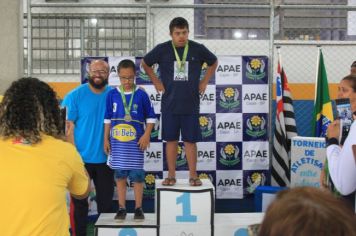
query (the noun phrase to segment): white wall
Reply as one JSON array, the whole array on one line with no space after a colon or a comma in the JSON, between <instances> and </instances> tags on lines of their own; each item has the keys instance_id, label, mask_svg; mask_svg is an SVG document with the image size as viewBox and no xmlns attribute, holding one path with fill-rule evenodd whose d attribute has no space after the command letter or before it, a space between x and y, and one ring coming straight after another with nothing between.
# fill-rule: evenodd
<instances>
[{"instance_id":1,"label":"white wall","mask_svg":"<svg viewBox=\"0 0 356 236\"><path fill-rule=\"evenodd\" d=\"M22 0L0 0L0 20L1 24L0 37L0 53L1 57L0 68L0 94L3 94L6 89L7 89L11 82L19 78L23 74L22 69L23 48L22 45L22 13L20 5Z\"/></svg>"}]
</instances>

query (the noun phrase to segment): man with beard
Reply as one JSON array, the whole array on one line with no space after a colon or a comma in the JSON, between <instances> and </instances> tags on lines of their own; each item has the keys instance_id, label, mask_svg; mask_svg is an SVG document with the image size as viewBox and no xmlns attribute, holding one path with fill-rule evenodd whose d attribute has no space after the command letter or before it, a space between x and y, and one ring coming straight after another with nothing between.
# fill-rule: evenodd
<instances>
[{"instance_id":1,"label":"man with beard","mask_svg":"<svg viewBox=\"0 0 356 236\"><path fill-rule=\"evenodd\" d=\"M96 198L98 213L112 212L112 200L114 188L114 180L112 170L106 165L107 157L103 149L104 126L103 123L105 111L106 97L110 89L107 85L108 81L109 69L108 63L102 60L95 60L91 62L89 70L89 83L81 85L67 94L62 102L62 106L66 108L67 115L66 128L66 132L67 140L75 145L85 164L86 169L94 183L96 190ZM72 229L73 235L80 236L86 236L86 230L88 210L88 199L79 200L72 198L72 202L74 205L74 213L71 209Z\"/></svg>"}]
</instances>

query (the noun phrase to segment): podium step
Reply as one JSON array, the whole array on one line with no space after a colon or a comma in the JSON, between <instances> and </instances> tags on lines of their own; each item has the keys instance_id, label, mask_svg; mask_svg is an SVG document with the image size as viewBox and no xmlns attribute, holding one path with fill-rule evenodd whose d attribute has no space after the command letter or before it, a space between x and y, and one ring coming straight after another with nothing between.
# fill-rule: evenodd
<instances>
[{"instance_id":1,"label":"podium step","mask_svg":"<svg viewBox=\"0 0 356 236\"><path fill-rule=\"evenodd\" d=\"M155 183L156 189L172 189L183 190L192 191L208 189L213 189L214 191L214 186L209 179L201 179L202 183L202 185L200 186L190 186L189 181L188 179L177 179L176 184L173 186L166 186L162 185L163 180L161 179L157 179Z\"/></svg>"},{"instance_id":2,"label":"podium step","mask_svg":"<svg viewBox=\"0 0 356 236\"><path fill-rule=\"evenodd\" d=\"M162 186L162 180L160 179L156 181L156 189L155 204L157 216L157 225L163 226L164 225L174 225L178 224L185 225L193 224L206 225L213 225L214 219L215 200L214 187L210 180L206 179L202 179L202 186L189 186L189 179L177 179L175 186Z\"/></svg>"},{"instance_id":3,"label":"podium step","mask_svg":"<svg viewBox=\"0 0 356 236\"><path fill-rule=\"evenodd\" d=\"M181 225L174 224L172 225L156 225L156 214L148 213L145 214L146 218L144 222L137 222L133 221L133 214L128 214L127 219L123 222L118 222L114 220L115 213L104 213L100 215L98 220L95 225L95 235L100 236L152 236L192 235L197 236L205 236L209 235L222 236L247 236L247 226L261 223L265 213L215 213L214 216L215 222L213 226L207 225L200 225L196 223Z\"/></svg>"},{"instance_id":4,"label":"podium step","mask_svg":"<svg viewBox=\"0 0 356 236\"><path fill-rule=\"evenodd\" d=\"M114 213L101 213L95 225L95 235L100 236L140 236L138 235L147 236L157 236L159 232L158 231L158 227L156 223L156 214L145 213L145 220L140 222L134 221L134 213L128 213L125 221L120 222L115 220L114 218L116 214Z\"/></svg>"}]
</instances>

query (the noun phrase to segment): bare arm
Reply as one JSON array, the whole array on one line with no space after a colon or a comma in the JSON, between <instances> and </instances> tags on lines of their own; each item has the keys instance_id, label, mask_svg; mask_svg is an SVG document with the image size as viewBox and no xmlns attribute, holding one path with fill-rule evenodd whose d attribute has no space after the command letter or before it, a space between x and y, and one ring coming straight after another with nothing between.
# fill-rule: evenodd
<instances>
[{"instance_id":1,"label":"bare arm","mask_svg":"<svg viewBox=\"0 0 356 236\"><path fill-rule=\"evenodd\" d=\"M218 61L215 62L215 63L210 66L208 66L207 70L204 77L200 82L199 87L199 91L201 94L205 92L207 86L210 79L215 72L216 68L218 64Z\"/></svg>"},{"instance_id":2,"label":"bare arm","mask_svg":"<svg viewBox=\"0 0 356 236\"><path fill-rule=\"evenodd\" d=\"M151 80L157 91L158 92L164 92L164 87L162 83L159 79L155 74L153 68L149 66L142 60L142 65L147 75L148 75Z\"/></svg>"},{"instance_id":3,"label":"bare arm","mask_svg":"<svg viewBox=\"0 0 356 236\"><path fill-rule=\"evenodd\" d=\"M104 151L108 156L110 152L110 132L111 124L109 123L105 123L104 126Z\"/></svg>"},{"instance_id":4,"label":"bare arm","mask_svg":"<svg viewBox=\"0 0 356 236\"><path fill-rule=\"evenodd\" d=\"M144 133L140 139L139 139L138 143L141 150L146 150L149 146L150 142L150 138L151 132L154 126L154 123L148 123L147 122L145 131Z\"/></svg>"},{"instance_id":5,"label":"bare arm","mask_svg":"<svg viewBox=\"0 0 356 236\"><path fill-rule=\"evenodd\" d=\"M67 142L72 143L74 145L75 145L74 138L74 125L73 121L71 121L67 120L66 123L66 132L65 134Z\"/></svg>"}]
</instances>

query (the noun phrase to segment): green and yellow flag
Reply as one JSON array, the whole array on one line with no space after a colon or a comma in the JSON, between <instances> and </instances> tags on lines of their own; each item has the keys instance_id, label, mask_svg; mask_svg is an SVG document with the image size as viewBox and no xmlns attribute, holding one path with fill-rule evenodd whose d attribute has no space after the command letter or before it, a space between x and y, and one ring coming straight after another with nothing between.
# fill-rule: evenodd
<instances>
[{"instance_id":1,"label":"green and yellow flag","mask_svg":"<svg viewBox=\"0 0 356 236\"><path fill-rule=\"evenodd\" d=\"M316 79L315 96L314 105L314 109L312 125L312 136L317 137L325 137L327 128L329 124L333 121L333 117L332 104L329 95L329 91L326 71L324 63L323 55L321 49L319 49L318 64L317 74Z\"/></svg>"}]
</instances>

